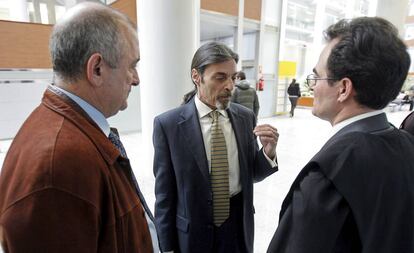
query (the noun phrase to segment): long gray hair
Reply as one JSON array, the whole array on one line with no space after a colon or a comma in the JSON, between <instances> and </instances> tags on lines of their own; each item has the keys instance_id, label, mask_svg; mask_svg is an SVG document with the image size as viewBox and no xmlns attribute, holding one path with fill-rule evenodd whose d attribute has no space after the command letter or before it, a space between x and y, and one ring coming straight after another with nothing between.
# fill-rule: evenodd
<instances>
[{"instance_id":1,"label":"long gray hair","mask_svg":"<svg viewBox=\"0 0 414 253\"><path fill-rule=\"evenodd\" d=\"M192 60L190 74L192 69L197 70L202 78L205 71L208 65L218 63L224 62L233 59L237 63L239 59L239 56L229 48L229 47L222 43L213 41L214 42L209 42L202 45L196 52ZM193 80L195 86L193 90L189 92L184 95L182 104L186 104L194 97L197 92L197 87Z\"/></svg>"}]
</instances>

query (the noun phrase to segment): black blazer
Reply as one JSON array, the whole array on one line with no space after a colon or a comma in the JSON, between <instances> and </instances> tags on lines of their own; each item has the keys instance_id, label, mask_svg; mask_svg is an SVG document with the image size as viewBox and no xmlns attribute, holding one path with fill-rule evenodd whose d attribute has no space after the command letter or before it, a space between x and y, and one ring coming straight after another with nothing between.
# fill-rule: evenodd
<instances>
[{"instance_id":1,"label":"black blazer","mask_svg":"<svg viewBox=\"0 0 414 253\"><path fill-rule=\"evenodd\" d=\"M156 199L155 208L155 218L161 247L164 251L172 249L176 252L210 252L213 244L213 220L212 193L210 184L208 163L205 150L197 110L193 99L188 103L158 116L154 119L154 129L153 140L155 152L154 160L155 188ZM275 172L278 168L271 168L262 151L258 149L257 140L253 133L256 122L253 112L242 106L231 103L227 110L236 138L239 157L240 174L243 196L243 221L245 244L249 252L253 251L254 224L253 217L254 210L253 205L253 182L261 181L266 177Z\"/></svg>"},{"instance_id":2,"label":"black blazer","mask_svg":"<svg viewBox=\"0 0 414 253\"><path fill-rule=\"evenodd\" d=\"M381 114L352 123L345 127L332 137L301 171L292 186L282 205L279 221L279 226L269 246L268 252L292 253L311 252L353 252L376 253L385 252L414 252L414 137L391 126L387 121L385 114Z\"/></svg>"},{"instance_id":3,"label":"black blazer","mask_svg":"<svg viewBox=\"0 0 414 253\"><path fill-rule=\"evenodd\" d=\"M400 129L403 129L408 132L414 135L414 112L411 112L403 121L400 127Z\"/></svg>"}]
</instances>

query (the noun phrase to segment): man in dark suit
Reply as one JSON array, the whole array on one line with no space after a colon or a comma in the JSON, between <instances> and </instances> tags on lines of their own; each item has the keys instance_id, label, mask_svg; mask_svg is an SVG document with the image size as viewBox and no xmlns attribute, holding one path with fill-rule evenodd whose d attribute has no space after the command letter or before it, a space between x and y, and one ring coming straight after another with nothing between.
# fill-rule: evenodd
<instances>
[{"instance_id":1,"label":"man in dark suit","mask_svg":"<svg viewBox=\"0 0 414 253\"><path fill-rule=\"evenodd\" d=\"M160 115L155 118L153 139L155 151L154 165L156 202L155 207L155 218L161 247L164 252L253 252L253 238L254 230L253 183L262 180L277 170L276 160L277 130L269 125L256 126L256 118L253 112L240 105L229 103L234 84L238 55L222 43L210 42L200 47L194 55L191 68L191 76L196 89L185 96L186 101L183 105ZM260 138L263 148L259 150L256 137Z\"/></svg>"},{"instance_id":2,"label":"man in dark suit","mask_svg":"<svg viewBox=\"0 0 414 253\"><path fill-rule=\"evenodd\" d=\"M320 57L312 75L308 76L307 81L314 91L313 115L332 123L334 134L322 148L301 171L292 186L283 203L280 214L279 224L267 252L288 253L316 252L320 253L337 252L367 253L414 252L414 138L408 133L398 130L390 124L381 109L394 99L399 92L407 75L410 59L403 41L398 38L398 31L392 24L381 18L364 17L351 20L342 20L328 28L325 34L328 42Z\"/></svg>"}]
</instances>

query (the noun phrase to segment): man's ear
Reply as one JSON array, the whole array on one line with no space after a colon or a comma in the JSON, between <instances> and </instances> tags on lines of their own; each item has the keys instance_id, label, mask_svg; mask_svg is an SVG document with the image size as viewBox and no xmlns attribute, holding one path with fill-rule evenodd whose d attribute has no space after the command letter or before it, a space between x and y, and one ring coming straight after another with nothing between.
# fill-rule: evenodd
<instances>
[{"instance_id":1,"label":"man's ear","mask_svg":"<svg viewBox=\"0 0 414 253\"><path fill-rule=\"evenodd\" d=\"M102 55L98 53L93 53L89 58L86 64L86 76L88 80L92 85L97 86L101 86L103 82L102 72L104 67L104 63Z\"/></svg>"},{"instance_id":2,"label":"man's ear","mask_svg":"<svg viewBox=\"0 0 414 253\"><path fill-rule=\"evenodd\" d=\"M201 77L199 73L196 69L192 69L191 76L192 79L194 83L198 86L199 86L201 81Z\"/></svg>"},{"instance_id":3,"label":"man's ear","mask_svg":"<svg viewBox=\"0 0 414 253\"><path fill-rule=\"evenodd\" d=\"M349 78L345 77L339 81L338 100L339 102L343 102L352 97L354 92L353 84L351 80Z\"/></svg>"}]
</instances>

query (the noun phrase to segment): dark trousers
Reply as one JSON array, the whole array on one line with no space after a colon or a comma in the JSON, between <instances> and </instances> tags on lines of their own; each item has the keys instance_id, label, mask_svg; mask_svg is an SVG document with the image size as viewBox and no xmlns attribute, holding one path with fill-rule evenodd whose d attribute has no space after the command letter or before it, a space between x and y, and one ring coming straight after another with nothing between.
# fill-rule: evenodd
<instances>
[{"instance_id":1,"label":"dark trousers","mask_svg":"<svg viewBox=\"0 0 414 253\"><path fill-rule=\"evenodd\" d=\"M214 235L213 252L218 253L247 253L244 241L243 230L243 199L242 192L230 198L230 213L228 219L219 227L215 227L214 231Z\"/></svg>"},{"instance_id":2,"label":"dark trousers","mask_svg":"<svg viewBox=\"0 0 414 253\"><path fill-rule=\"evenodd\" d=\"M298 99L298 97L296 96L289 96L289 98L291 105L290 115L293 117L294 115L294 111L296 107Z\"/></svg>"}]
</instances>

